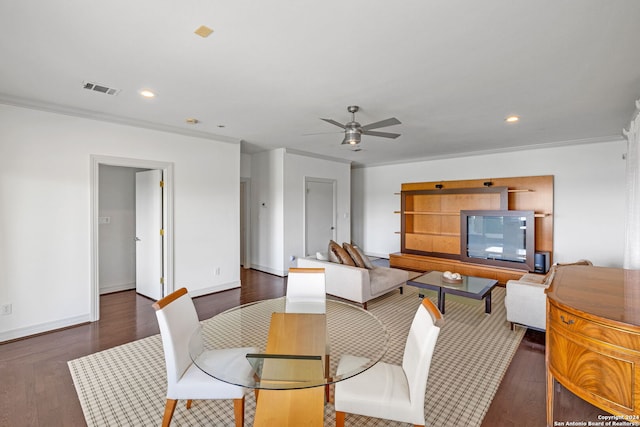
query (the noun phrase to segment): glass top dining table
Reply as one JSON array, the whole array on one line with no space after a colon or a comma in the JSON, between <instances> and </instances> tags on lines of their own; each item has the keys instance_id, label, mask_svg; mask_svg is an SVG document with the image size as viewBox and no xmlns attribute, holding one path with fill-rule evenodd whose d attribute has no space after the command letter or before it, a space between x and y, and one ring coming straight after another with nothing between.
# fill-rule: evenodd
<instances>
[{"instance_id":1,"label":"glass top dining table","mask_svg":"<svg viewBox=\"0 0 640 427\"><path fill-rule=\"evenodd\" d=\"M388 348L389 334L383 323L370 312L352 304L328 298L322 308L325 313L319 313L309 310L304 316L322 324L322 336L313 337L314 332L303 331L298 339L318 339L322 344L320 354L271 354L266 351L272 317L287 322L294 318L273 313L290 313L286 305L286 297L249 303L230 309L202 322L201 330L196 332L190 341L189 353L193 362L198 368L214 378L232 384L250 388L282 390L324 386L352 377L366 370L381 360ZM342 356L350 355L350 363L343 365L339 374L335 371ZM268 365L269 373L278 372L279 378L263 378L263 371ZM320 372L319 375L300 375L300 372ZM234 354L233 361L229 362L229 354Z\"/></svg>"}]
</instances>

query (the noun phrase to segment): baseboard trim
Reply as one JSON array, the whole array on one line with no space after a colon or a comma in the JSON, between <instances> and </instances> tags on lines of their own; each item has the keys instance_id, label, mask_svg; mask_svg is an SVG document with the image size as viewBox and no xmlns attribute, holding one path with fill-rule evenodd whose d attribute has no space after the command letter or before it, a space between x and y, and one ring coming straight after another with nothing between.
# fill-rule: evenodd
<instances>
[{"instance_id":1,"label":"baseboard trim","mask_svg":"<svg viewBox=\"0 0 640 427\"><path fill-rule=\"evenodd\" d=\"M136 284L134 283L123 283L125 284L116 285L104 286L100 287L100 292L99 290L100 295L101 295L128 290L135 290L136 288Z\"/></svg>"},{"instance_id":2,"label":"baseboard trim","mask_svg":"<svg viewBox=\"0 0 640 427\"><path fill-rule=\"evenodd\" d=\"M364 253L368 256L382 258L389 259L389 253L383 253L369 252Z\"/></svg>"},{"instance_id":3,"label":"baseboard trim","mask_svg":"<svg viewBox=\"0 0 640 427\"><path fill-rule=\"evenodd\" d=\"M27 337L73 326L77 326L77 325L90 322L90 314L70 318L57 320L58 321L44 323L23 328L14 329L0 333L0 343Z\"/></svg>"},{"instance_id":4,"label":"baseboard trim","mask_svg":"<svg viewBox=\"0 0 640 427\"><path fill-rule=\"evenodd\" d=\"M210 294L228 290L238 288L241 286L240 281L236 281L227 283L210 287L203 288L194 290L189 290L189 295L192 297L197 297Z\"/></svg>"},{"instance_id":5,"label":"baseboard trim","mask_svg":"<svg viewBox=\"0 0 640 427\"><path fill-rule=\"evenodd\" d=\"M275 269L268 267L263 266L254 264L251 264L251 269L252 269L264 272L282 277L283 277L287 276L288 272L289 271L284 271Z\"/></svg>"}]
</instances>

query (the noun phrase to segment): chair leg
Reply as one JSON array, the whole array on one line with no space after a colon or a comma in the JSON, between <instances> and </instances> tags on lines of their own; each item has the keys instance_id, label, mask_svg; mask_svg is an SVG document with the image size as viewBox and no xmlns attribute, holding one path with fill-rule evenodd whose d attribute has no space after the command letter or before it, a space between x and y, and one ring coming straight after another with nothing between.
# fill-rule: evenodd
<instances>
[{"instance_id":1,"label":"chair leg","mask_svg":"<svg viewBox=\"0 0 640 427\"><path fill-rule=\"evenodd\" d=\"M403 287L401 286L399 288L401 296L403 293Z\"/></svg>"},{"instance_id":2,"label":"chair leg","mask_svg":"<svg viewBox=\"0 0 640 427\"><path fill-rule=\"evenodd\" d=\"M162 427L169 427L174 412L176 407L177 401L178 400L171 399L167 399L166 402L164 414L162 423Z\"/></svg>"},{"instance_id":3,"label":"chair leg","mask_svg":"<svg viewBox=\"0 0 640 427\"><path fill-rule=\"evenodd\" d=\"M330 366L330 355L326 353L325 358L325 375L328 380L330 378L329 374ZM326 384L325 387L325 400L328 404L330 401L330 384Z\"/></svg>"},{"instance_id":4,"label":"chair leg","mask_svg":"<svg viewBox=\"0 0 640 427\"><path fill-rule=\"evenodd\" d=\"M336 411L336 427L344 427L345 417L345 413L343 412Z\"/></svg>"},{"instance_id":5,"label":"chair leg","mask_svg":"<svg viewBox=\"0 0 640 427\"><path fill-rule=\"evenodd\" d=\"M244 397L240 399L234 399L234 409L235 423L236 427L243 427L244 425L244 408L245 402Z\"/></svg>"},{"instance_id":6,"label":"chair leg","mask_svg":"<svg viewBox=\"0 0 640 427\"><path fill-rule=\"evenodd\" d=\"M364 302L362 305L364 310L367 310L367 302Z\"/></svg>"},{"instance_id":7,"label":"chair leg","mask_svg":"<svg viewBox=\"0 0 640 427\"><path fill-rule=\"evenodd\" d=\"M192 405L192 401L190 398L188 401L187 399L186 408L189 409L190 409Z\"/></svg>"},{"instance_id":8,"label":"chair leg","mask_svg":"<svg viewBox=\"0 0 640 427\"><path fill-rule=\"evenodd\" d=\"M510 322L510 330L513 331L514 331L514 322Z\"/></svg>"}]
</instances>

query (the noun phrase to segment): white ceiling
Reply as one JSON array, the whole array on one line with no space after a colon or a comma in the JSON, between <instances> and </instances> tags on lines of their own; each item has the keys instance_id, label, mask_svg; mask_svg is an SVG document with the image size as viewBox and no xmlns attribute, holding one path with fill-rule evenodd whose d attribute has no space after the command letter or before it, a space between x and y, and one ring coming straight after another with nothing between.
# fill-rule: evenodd
<instances>
[{"instance_id":1,"label":"white ceiling","mask_svg":"<svg viewBox=\"0 0 640 427\"><path fill-rule=\"evenodd\" d=\"M45 109L243 142L243 152L283 147L368 165L555 144L618 139L634 112L634 101L640 97L640 0L320 0L225 0L0 0L0 102ZM344 124L350 120L347 105L360 105L357 119L362 125L396 116L403 124L377 130L403 134L395 140L363 136L359 153L341 147L341 130L319 119L328 117ZM111 96L83 89L84 80L120 89L119 95ZM215 32L206 39L193 34L200 25L210 26ZM156 99L143 99L137 92L144 87L158 92ZM503 119L512 113L523 117L518 124L506 124ZM187 117L200 120L195 126L184 123Z\"/></svg>"}]
</instances>

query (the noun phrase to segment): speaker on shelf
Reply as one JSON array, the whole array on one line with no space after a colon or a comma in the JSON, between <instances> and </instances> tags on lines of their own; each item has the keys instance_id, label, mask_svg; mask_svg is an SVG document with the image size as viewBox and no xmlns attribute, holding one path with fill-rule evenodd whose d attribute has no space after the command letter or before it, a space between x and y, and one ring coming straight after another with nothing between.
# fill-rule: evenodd
<instances>
[{"instance_id":1,"label":"speaker on shelf","mask_svg":"<svg viewBox=\"0 0 640 427\"><path fill-rule=\"evenodd\" d=\"M539 273L546 274L549 269L549 264L550 256L549 252L535 252L534 259L534 272Z\"/></svg>"}]
</instances>

